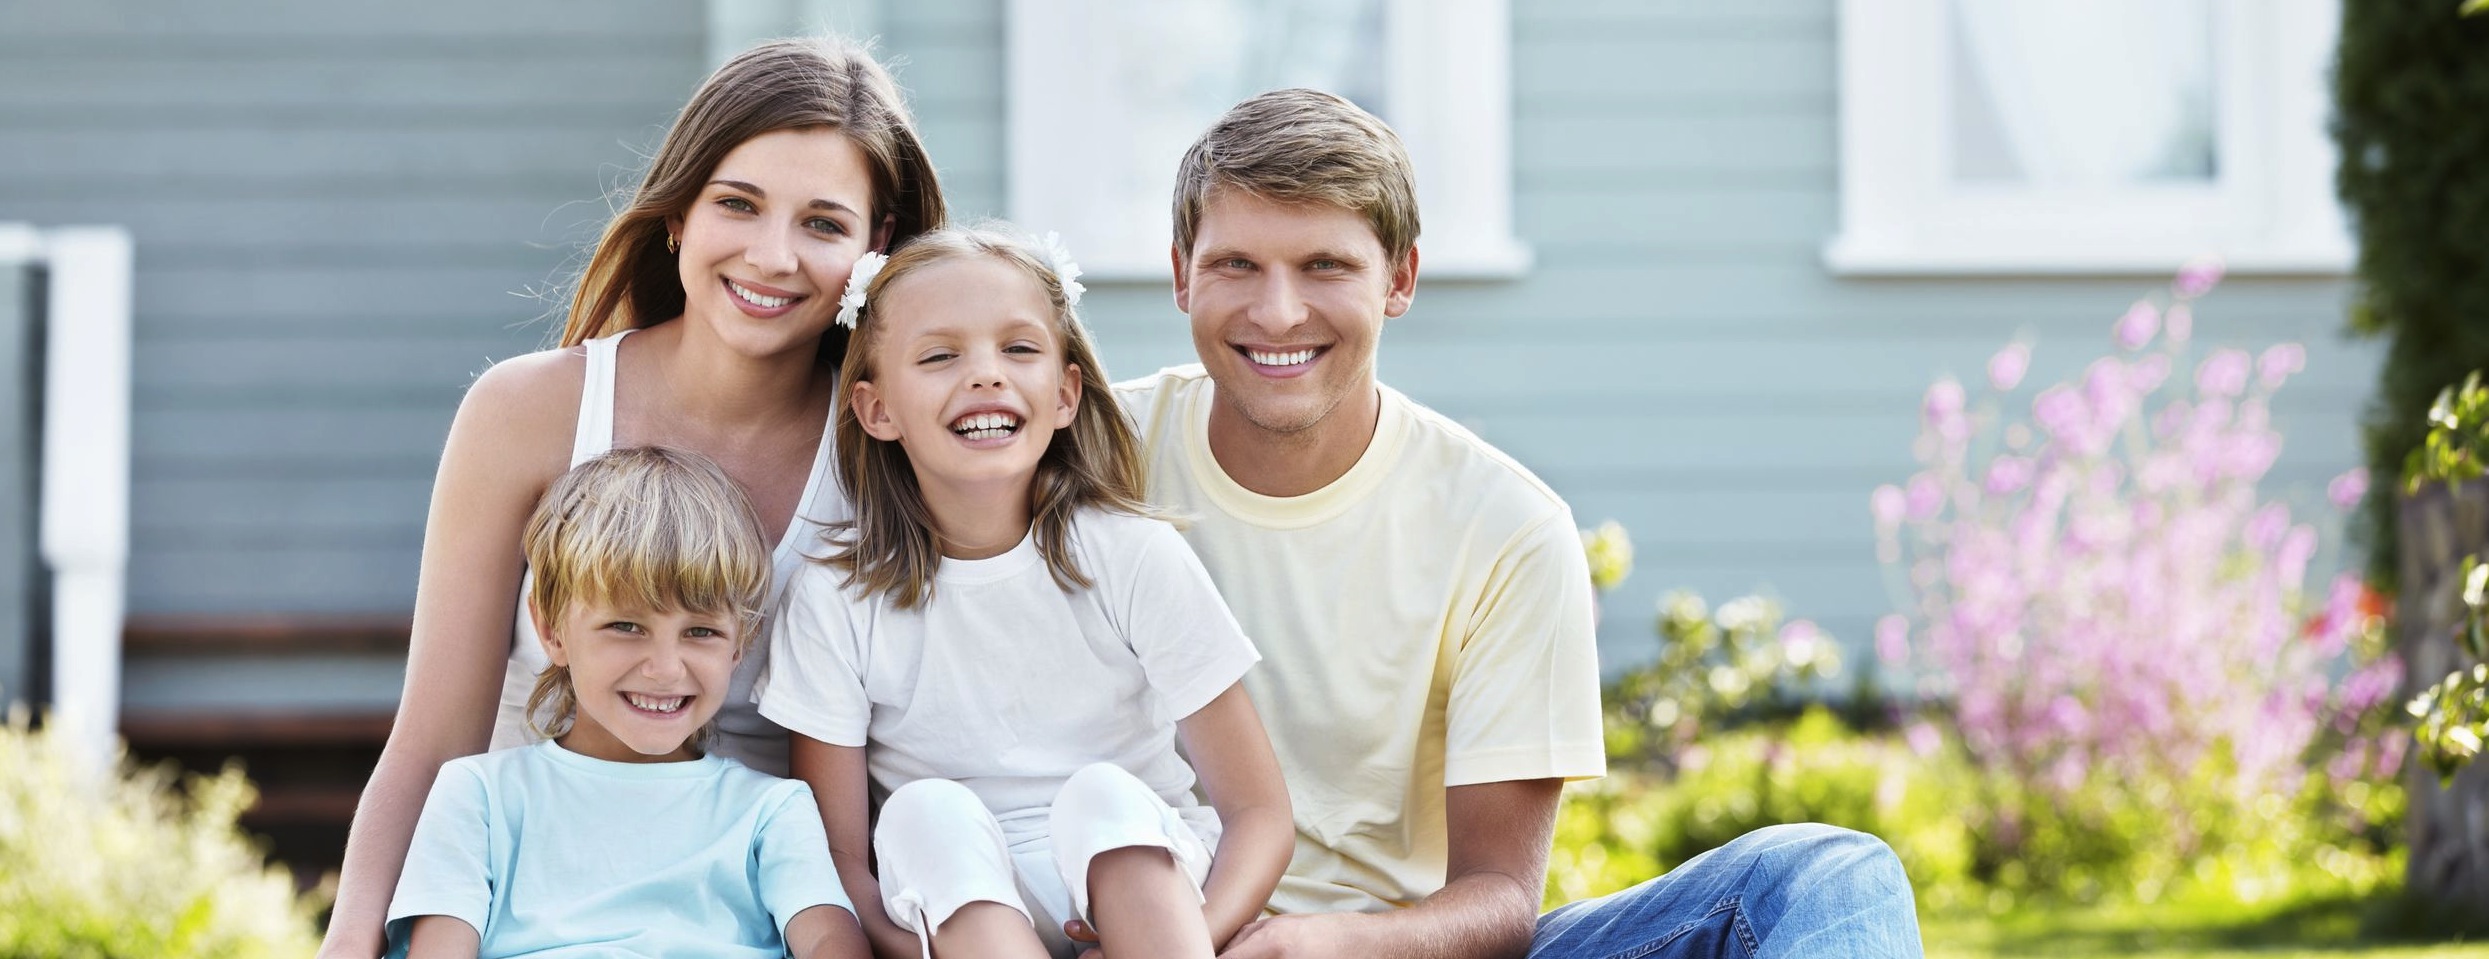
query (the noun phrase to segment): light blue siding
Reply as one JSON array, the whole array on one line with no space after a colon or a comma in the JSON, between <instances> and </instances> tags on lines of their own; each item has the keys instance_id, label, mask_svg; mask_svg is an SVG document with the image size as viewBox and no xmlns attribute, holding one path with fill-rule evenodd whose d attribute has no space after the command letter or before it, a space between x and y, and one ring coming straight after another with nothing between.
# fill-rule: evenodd
<instances>
[{"instance_id":1,"label":"light blue siding","mask_svg":"<svg viewBox=\"0 0 2489 959\"><path fill-rule=\"evenodd\" d=\"M550 302L512 295L545 289L606 213L603 195L653 142L704 70L700 5L664 2L354 4L277 0L199 7L165 0L37 0L0 7L0 220L126 223L139 237L136 481L130 603L137 612L401 612L409 606L430 472L460 390L486 364L543 342ZM1817 257L1838 210L1833 0L1528 0L1514 3L1516 223L1538 266L1513 282L1422 282L1415 308L1386 332L1383 377L1513 453L1569 499L1584 524L1614 517L1635 531L1640 568L1607 602L1602 646L1611 666L1647 657L1651 603L1664 588L1693 587L1716 599L1763 587L1855 644L1893 603L1873 557L1867 491L1907 476L1919 394L1939 374L1975 381L1991 351L2019 335L2037 340L2034 383L2069 374L2106 349L2108 324L2160 278L1843 279L1827 274ZM2277 403L2288 444L2273 482L2317 514L2321 482L2357 461L2354 419L2375 376L2378 350L2340 340L2347 287L2335 278L2237 278L2197 311L2203 344L2307 343L2309 370ZM1000 0L883 3L881 49L898 62L955 211L966 218L1004 211L1004 35ZM1191 358L1186 323L1161 285L1098 285L1084 304L1114 374L1134 375Z\"/></svg>"}]
</instances>

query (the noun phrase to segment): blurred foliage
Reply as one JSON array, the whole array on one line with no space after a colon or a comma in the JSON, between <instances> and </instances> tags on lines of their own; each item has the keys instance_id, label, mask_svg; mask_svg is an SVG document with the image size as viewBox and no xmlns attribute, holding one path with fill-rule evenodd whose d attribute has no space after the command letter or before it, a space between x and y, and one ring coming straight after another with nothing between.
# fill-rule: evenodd
<instances>
[{"instance_id":1,"label":"blurred foliage","mask_svg":"<svg viewBox=\"0 0 2489 959\"><path fill-rule=\"evenodd\" d=\"M2376 400L2366 416L2365 443L2371 473L2390 477L2422 443L2430 399L2468 371L2489 366L2489 265L2489 167L2489 112L2489 19L2450 17L2445 6L2396 0L2346 0L2336 65L2334 131L2339 147L2338 189L2357 225L2358 283L2351 328L2389 341ZM2370 550L2370 579L2390 590L2398 577L2394 489L2381 482L2370 491L2361 526Z\"/></svg>"},{"instance_id":2,"label":"blurred foliage","mask_svg":"<svg viewBox=\"0 0 2489 959\"><path fill-rule=\"evenodd\" d=\"M297 896L289 875L268 865L235 823L253 800L253 789L236 767L215 776L181 776L168 767L140 768L116 760L113 769L96 776L64 737L31 728L21 712L0 730L0 956L22 959L65 957L241 957L309 955L317 946L314 918L319 904Z\"/></svg>"},{"instance_id":3,"label":"blurred foliage","mask_svg":"<svg viewBox=\"0 0 2489 959\"><path fill-rule=\"evenodd\" d=\"M1674 590L1660 599L1655 627L1657 654L1651 663L1623 674L1603 692L1609 753L1671 770L1702 733L1740 717L1794 708L1799 685L1836 676L1841 670L1840 651L1830 636L1805 619L1784 623L1780 605L1758 596L1737 597L1712 610L1698 594Z\"/></svg>"},{"instance_id":4,"label":"blurred foliage","mask_svg":"<svg viewBox=\"0 0 2489 959\"><path fill-rule=\"evenodd\" d=\"M1595 591L1605 592L1614 588L1631 574L1633 563L1633 548L1626 530L1620 523L1610 519L1594 529L1581 530L1581 534Z\"/></svg>"},{"instance_id":5,"label":"blurred foliage","mask_svg":"<svg viewBox=\"0 0 2489 959\"><path fill-rule=\"evenodd\" d=\"M2296 793L2240 796L2218 786L2229 779L2208 768L2176 805L2187 814L2170 818L2166 797L2140 795L2106 774L2063 796L2053 814L2009 823L1980 810L2027 808L1982 794L2023 786L1973 762L1936 724L1913 720L1888 733L1859 733L1820 706L1789 722L1756 724L1707 739L1686 753L1674 777L1623 756L1607 778L1573 785L1559 818L1547 892L1550 904L1610 892L1663 872L1751 830L1779 823L1822 821L1883 838L1903 862L1925 911L1997 914L2037 903L2133 904L2205 896L2246 906L2321 895L2366 895L2388 888L2403 868L2397 848L2404 798L2397 783L2356 781L2337 791L2315 775Z\"/></svg>"},{"instance_id":6,"label":"blurred foliage","mask_svg":"<svg viewBox=\"0 0 2489 959\"><path fill-rule=\"evenodd\" d=\"M2416 735L2421 759L2444 780L2478 757L2489 731L2489 652L2489 565L2479 556L2465 556L2458 574L2465 613L2454 640L2468 666L2455 669L2413 699L2406 708L2417 721ZM2430 428L2420 447L2413 450L2403 466L2405 492L2415 493L2430 482L2455 486L2480 480L2489 461L2489 393L2476 370L2458 387L2443 389L2431 404L2426 417Z\"/></svg>"}]
</instances>

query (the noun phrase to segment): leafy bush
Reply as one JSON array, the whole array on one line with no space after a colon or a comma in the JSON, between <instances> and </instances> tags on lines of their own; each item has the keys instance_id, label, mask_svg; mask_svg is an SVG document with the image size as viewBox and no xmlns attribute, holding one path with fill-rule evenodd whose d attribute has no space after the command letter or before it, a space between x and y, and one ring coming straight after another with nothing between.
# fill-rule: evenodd
<instances>
[{"instance_id":1,"label":"leafy bush","mask_svg":"<svg viewBox=\"0 0 2489 959\"><path fill-rule=\"evenodd\" d=\"M2417 734L2422 759L2444 779L2477 757L2489 735L2489 662L2489 594L2489 566L2478 556L2466 556L2459 571L2465 615L2455 640L2469 666L2452 671L2414 699L2407 709L2419 722ZM2415 492L2428 482L2456 485L2480 480L2489 461L2489 389L2482 386L2479 372L2473 372L2458 389L2450 387L2439 394L2428 411L2430 429L2422 445L2413 451L2404 468L2406 491Z\"/></svg>"},{"instance_id":2,"label":"leafy bush","mask_svg":"<svg viewBox=\"0 0 2489 959\"><path fill-rule=\"evenodd\" d=\"M168 768L135 768L120 764L106 775L92 775L62 738L31 729L21 714L0 729L0 955L2 957L240 957L309 955L317 945L312 921L317 905L296 896L289 876L268 866L236 827L237 816L252 802L253 790L236 768L214 777L178 776Z\"/></svg>"},{"instance_id":3,"label":"leafy bush","mask_svg":"<svg viewBox=\"0 0 2489 959\"><path fill-rule=\"evenodd\" d=\"M1841 666L1838 648L1830 636L1806 619L1784 623L1779 604L1755 595L1728 600L1714 612L1698 594L1675 590L1661 597L1655 631L1659 642L1655 661L1621 676L1604 691L1609 753L1672 769L1683 752L1694 745L1698 736L1727 722L1777 707L1791 707L1798 685L1838 675Z\"/></svg>"},{"instance_id":4,"label":"leafy bush","mask_svg":"<svg viewBox=\"0 0 2489 959\"><path fill-rule=\"evenodd\" d=\"M2430 398L2469 371L2489 366L2489 285L2479 281L2489 268L2489 191L2489 120L2478 107L2489 100L2489 18L2458 19L2448 4L2394 0L2351 0L2343 4L2340 52L2335 71L2334 132L2340 148L2337 186L2356 223L2359 257L2352 329L2389 340L2376 399L2365 422L2368 464L2377 476L2390 476L2423 441ZM2390 585L2398 575L2394 495L2390 484L2381 484L2364 512L2373 581Z\"/></svg>"},{"instance_id":5,"label":"leafy bush","mask_svg":"<svg viewBox=\"0 0 2489 959\"><path fill-rule=\"evenodd\" d=\"M1993 398L1974 402L1960 383L1944 379L1928 391L1917 453L1925 468L1902 486L1879 487L1871 499L1884 559L1905 569L1915 618L1891 616L1877 626L1879 656L1903 675L1903 690L1932 705L1980 777L1969 806L1983 880L2079 895L2113 870L2151 890L2258 839L2282 804L2307 791L2307 759L2323 746L2335 787L2390 778L2403 744L2375 720L2400 679L2399 664L2385 656L2374 596L2350 573L2335 579L2315 617L2302 590L2318 534L2256 488L2281 449L2267 404L2304 360L2300 346L2281 343L2260 353L2218 349L2195 366L2191 389L2165 390L2187 359L2191 302L2215 284L2218 269L2199 265L2180 277L2167 304L2139 302L2112 327L2117 351L2092 363L2079 380L2037 390L2026 421L2004 411L2029 365L2028 346L2010 345L1988 365ZM2336 499L2356 500L2363 473L2336 481Z\"/></svg>"},{"instance_id":6,"label":"leafy bush","mask_svg":"<svg viewBox=\"0 0 2489 959\"><path fill-rule=\"evenodd\" d=\"M1891 734L1861 734L1848 729L1829 711L1816 706L1792 723L1753 726L1709 738L1689 753L1673 779L1636 764L1619 765L1606 779L1568 786L1549 866L1548 904L1611 892L1665 871L1756 828L1788 822L1825 822L1877 835L1893 847L1927 912L1997 912L2035 901L2130 903L2186 898L2253 904L2330 894L2364 895L2390 885L2403 868L2391 841L2403 794L2393 782L2358 782L2337 794L2312 777L2298 794L2272 794L2243 802L2220 784L2224 774L2209 770L2170 801L2142 794L2104 775L2060 796L2054 815L2018 823L2011 854L1977 809L2018 803L1982 794L2019 785L1971 765L1964 751L1934 724L1913 721ZM2355 813L2368 828L2345 830L2346 813ZM2196 833L2189 849L2174 840L2181 830ZM2173 805L2185 811L2173 819L2161 814Z\"/></svg>"}]
</instances>

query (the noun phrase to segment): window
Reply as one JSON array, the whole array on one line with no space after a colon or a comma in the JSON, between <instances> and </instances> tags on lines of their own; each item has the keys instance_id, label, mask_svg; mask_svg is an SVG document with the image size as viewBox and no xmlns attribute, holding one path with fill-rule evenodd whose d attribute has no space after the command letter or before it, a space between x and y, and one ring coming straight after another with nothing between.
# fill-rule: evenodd
<instances>
[{"instance_id":1,"label":"window","mask_svg":"<svg viewBox=\"0 0 2489 959\"><path fill-rule=\"evenodd\" d=\"M2333 192L2326 78L2339 17L2337 0L1840 0L1841 222L1824 255L1835 272L1854 274L2109 273L2170 271L2197 255L2217 254L2241 272L2334 273L2348 269L2352 248Z\"/></svg>"},{"instance_id":2,"label":"window","mask_svg":"<svg viewBox=\"0 0 2489 959\"><path fill-rule=\"evenodd\" d=\"M1169 276L1170 206L1176 167L1192 141L1230 105L1255 93L1286 86L1313 86L1344 95L1391 123L1410 149L1425 223L1423 268L1428 276L1510 277L1528 268L1530 253L1511 234L1510 23L1505 0L1034 0L1008 3L1007 141L1009 217L1034 232L1060 231L1091 276L1164 282Z\"/></svg>"}]
</instances>

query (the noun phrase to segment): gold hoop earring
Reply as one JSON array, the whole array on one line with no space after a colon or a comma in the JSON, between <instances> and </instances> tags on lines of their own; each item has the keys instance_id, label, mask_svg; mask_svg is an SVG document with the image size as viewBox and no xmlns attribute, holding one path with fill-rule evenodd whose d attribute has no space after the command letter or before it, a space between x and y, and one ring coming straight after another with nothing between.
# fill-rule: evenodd
<instances>
[{"instance_id":1,"label":"gold hoop earring","mask_svg":"<svg viewBox=\"0 0 2489 959\"><path fill-rule=\"evenodd\" d=\"M667 233L666 246L670 254L679 253L680 240L677 234L671 232Z\"/></svg>"}]
</instances>

